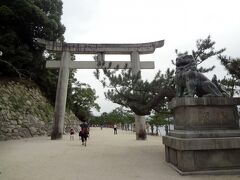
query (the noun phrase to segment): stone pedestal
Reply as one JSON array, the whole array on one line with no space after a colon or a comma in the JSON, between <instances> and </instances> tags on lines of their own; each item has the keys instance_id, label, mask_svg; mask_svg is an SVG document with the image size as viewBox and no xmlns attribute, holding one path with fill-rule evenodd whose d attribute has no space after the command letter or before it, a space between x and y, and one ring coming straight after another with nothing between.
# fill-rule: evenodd
<instances>
[{"instance_id":1,"label":"stone pedestal","mask_svg":"<svg viewBox=\"0 0 240 180\"><path fill-rule=\"evenodd\" d=\"M163 137L163 143L165 146L165 151L166 161L170 163L181 175L192 174L227 174L240 173L240 139L239 118L236 105L240 103L235 101L237 99L220 97L207 97L197 98L186 97L182 98L176 98L170 103L170 107L173 111L174 117L174 130L169 132L169 135Z\"/></svg>"}]
</instances>

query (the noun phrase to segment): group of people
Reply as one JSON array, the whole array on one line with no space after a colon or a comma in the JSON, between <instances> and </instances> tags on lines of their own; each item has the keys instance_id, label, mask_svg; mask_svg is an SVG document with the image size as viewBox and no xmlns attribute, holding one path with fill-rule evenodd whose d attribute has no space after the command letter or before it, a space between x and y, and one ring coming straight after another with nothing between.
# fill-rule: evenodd
<instances>
[{"instance_id":1,"label":"group of people","mask_svg":"<svg viewBox=\"0 0 240 180\"><path fill-rule=\"evenodd\" d=\"M118 134L117 133L117 125L115 124L113 125L114 135ZM101 131L103 129L103 125L100 125Z\"/></svg>"},{"instance_id":2,"label":"group of people","mask_svg":"<svg viewBox=\"0 0 240 180\"><path fill-rule=\"evenodd\" d=\"M82 143L82 145L86 146L87 139L89 136L89 127L87 123L88 122L82 122L84 123L80 124L79 139L81 139ZM74 140L74 136L75 132L73 128L71 128L70 131L70 140ZM117 133L117 126L115 123L113 127L114 131L114 135L118 134ZM101 128L102 130L102 125Z\"/></svg>"},{"instance_id":3,"label":"group of people","mask_svg":"<svg viewBox=\"0 0 240 180\"><path fill-rule=\"evenodd\" d=\"M88 122L82 122L84 123L80 124L79 139L81 139L82 143L82 145L86 146L87 140L87 139L89 136L89 127L87 123ZM70 131L70 140L74 140L74 136L75 132L73 128L71 128Z\"/></svg>"}]
</instances>

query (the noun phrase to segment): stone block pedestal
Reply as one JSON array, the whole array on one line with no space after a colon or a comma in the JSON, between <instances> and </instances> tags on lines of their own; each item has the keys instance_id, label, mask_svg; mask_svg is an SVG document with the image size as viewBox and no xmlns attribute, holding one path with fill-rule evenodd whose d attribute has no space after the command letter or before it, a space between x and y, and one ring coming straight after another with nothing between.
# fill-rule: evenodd
<instances>
[{"instance_id":1,"label":"stone block pedestal","mask_svg":"<svg viewBox=\"0 0 240 180\"><path fill-rule=\"evenodd\" d=\"M171 102L170 107L173 111L175 121L174 126L175 130L169 132L169 135L163 137L163 143L165 146L165 153L166 161L172 165L181 175L194 174L240 174L240 139L239 118L236 105L238 103L234 99L219 97L214 97L192 98L188 97L186 98L176 98Z\"/></svg>"}]
</instances>

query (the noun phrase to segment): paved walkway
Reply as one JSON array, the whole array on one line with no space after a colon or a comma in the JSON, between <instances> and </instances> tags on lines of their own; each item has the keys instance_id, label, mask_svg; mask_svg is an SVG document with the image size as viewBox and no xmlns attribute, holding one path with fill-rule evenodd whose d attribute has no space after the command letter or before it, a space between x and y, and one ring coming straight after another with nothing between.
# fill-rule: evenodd
<instances>
[{"instance_id":1,"label":"paved walkway","mask_svg":"<svg viewBox=\"0 0 240 180\"><path fill-rule=\"evenodd\" d=\"M164 160L164 146L162 145L161 138L149 136L147 141L135 141L135 134L131 132L119 131L118 135L113 135L113 129L108 129L91 128L91 136L86 147L82 146L76 134L74 142L69 140L69 136L65 136L63 140L53 141L49 140L49 137L41 137L28 139L0 142L0 180L184 180L240 180L240 175L226 176L209 176L205 175L191 176L181 176L166 164Z\"/></svg>"}]
</instances>

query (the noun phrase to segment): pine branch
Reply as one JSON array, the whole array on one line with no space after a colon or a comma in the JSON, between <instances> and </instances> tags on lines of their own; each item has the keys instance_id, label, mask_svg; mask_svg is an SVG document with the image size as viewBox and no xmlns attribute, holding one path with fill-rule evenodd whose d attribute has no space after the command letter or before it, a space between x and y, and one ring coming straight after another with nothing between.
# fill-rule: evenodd
<instances>
[{"instance_id":1,"label":"pine branch","mask_svg":"<svg viewBox=\"0 0 240 180\"><path fill-rule=\"evenodd\" d=\"M2 62L6 64L12 68L18 75L21 80L24 75L14 66L10 63L4 60L0 59L0 62Z\"/></svg>"}]
</instances>

